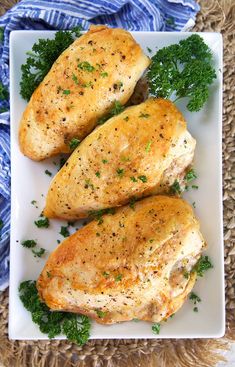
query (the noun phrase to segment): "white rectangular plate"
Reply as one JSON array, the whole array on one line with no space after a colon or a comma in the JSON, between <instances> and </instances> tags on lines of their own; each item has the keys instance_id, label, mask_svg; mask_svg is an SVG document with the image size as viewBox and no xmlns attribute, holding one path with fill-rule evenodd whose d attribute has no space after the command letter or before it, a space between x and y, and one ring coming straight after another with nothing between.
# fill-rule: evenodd
<instances>
[{"instance_id":1,"label":"white rectangular plate","mask_svg":"<svg viewBox=\"0 0 235 367\"><path fill-rule=\"evenodd\" d=\"M201 230L208 244L207 252L213 263L214 269L206 273L203 279L199 279L195 287L195 291L202 299L198 306L199 313L193 312L193 302L188 300L174 318L162 323L160 335L153 335L150 322L134 322L122 323L111 326L102 326L95 323L92 324L91 338L203 338L219 337L224 334L225 322L223 247L222 212L222 66L222 38L220 34L214 33L200 33L213 52L215 67L217 71L217 78L211 89L209 100L205 107L199 113L191 113L186 110L184 102L178 105L188 123L188 129L197 141L194 167L199 175L195 184L199 186L199 190L192 190L184 195L191 204L195 202L196 207L195 211L201 223ZM58 168L53 163L59 157L38 163L32 161L21 154L18 142L18 129L21 116L26 106L26 102L21 98L20 93L21 65L26 61L26 53L39 38L53 38L54 31L13 31L10 37L10 86L11 108L11 155L12 189L10 264L10 293L9 338L14 339L47 339L47 336L41 333L36 325L31 320L31 314L25 310L18 296L18 286L23 280L36 279L45 264L46 258L36 260L30 251L21 246L20 242L26 239L37 239L39 245L45 248L49 253L57 247L57 239L63 239L59 234L60 226L65 224L53 219L48 229L39 229L33 224L43 209L45 198L51 179L43 172L47 169L55 174ZM191 33L133 32L134 37L148 55L147 47L153 50L175 43L191 35ZM38 204L38 209L30 203L35 199Z\"/></svg>"}]
</instances>

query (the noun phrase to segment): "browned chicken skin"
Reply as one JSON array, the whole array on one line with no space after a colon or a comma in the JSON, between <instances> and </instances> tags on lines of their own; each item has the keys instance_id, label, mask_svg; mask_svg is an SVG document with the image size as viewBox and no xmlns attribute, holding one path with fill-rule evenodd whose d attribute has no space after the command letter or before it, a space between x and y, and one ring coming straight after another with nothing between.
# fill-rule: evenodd
<instances>
[{"instance_id":1,"label":"browned chicken skin","mask_svg":"<svg viewBox=\"0 0 235 367\"><path fill-rule=\"evenodd\" d=\"M37 282L37 288L42 299L53 310L63 310L88 315L100 323L107 324L130 320L134 318L156 322L166 318L177 311L182 305L195 282L196 275L191 271L200 256L205 243L199 229L199 223L195 217L192 209L186 202L179 198L163 196L152 196L136 203L134 209L127 206L117 209L115 214L104 215L102 224L94 220L65 240L59 246L50 256ZM188 277L184 277L187 271Z\"/></svg>"},{"instance_id":2,"label":"browned chicken skin","mask_svg":"<svg viewBox=\"0 0 235 367\"><path fill-rule=\"evenodd\" d=\"M152 194L168 192L174 181L184 174L185 170L192 161L195 147L195 141L187 130L186 123L182 115L171 101L160 99L149 99L142 104L128 108L122 113L112 118L89 135L72 154L64 167L60 170L51 183L48 193L44 213L48 217L54 217L68 219L76 219L85 217L92 211L124 205L130 201L132 197L138 198Z\"/></svg>"},{"instance_id":3,"label":"browned chicken skin","mask_svg":"<svg viewBox=\"0 0 235 367\"><path fill-rule=\"evenodd\" d=\"M98 120L112 108L115 99L124 105L132 94L137 82L151 61L145 55L130 33L122 29L112 29L105 26L91 26L90 30L78 39L60 55L42 82L33 94L25 110L21 121L19 135L20 148L23 154L34 160L41 160L60 153L70 152L69 144L72 138L82 139L89 134L96 125Z\"/></svg>"}]
</instances>

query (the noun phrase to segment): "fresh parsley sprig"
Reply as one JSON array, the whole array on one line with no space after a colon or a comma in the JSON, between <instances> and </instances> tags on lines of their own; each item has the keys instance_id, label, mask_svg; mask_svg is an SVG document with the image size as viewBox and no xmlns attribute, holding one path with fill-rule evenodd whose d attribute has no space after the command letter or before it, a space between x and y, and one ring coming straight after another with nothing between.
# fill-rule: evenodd
<instances>
[{"instance_id":1,"label":"fresh parsley sprig","mask_svg":"<svg viewBox=\"0 0 235 367\"><path fill-rule=\"evenodd\" d=\"M148 79L150 87L150 92L155 96L170 99L174 93L176 96L176 100L187 97L188 101L187 107L190 112L198 111L203 107L209 96L209 87L213 82L216 77L216 72L212 65L213 60L211 50L204 42L201 36L195 34L183 40L182 40L177 44L170 45L159 50L152 58L152 62L148 72Z\"/></svg>"},{"instance_id":2,"label":"fresh parsley sprig","mask_svg":"<svg viewBox=\"0 0 235 367\"><path fill-rule=\"evenodd\" d=\"M49 338L53 338L63 332L66 335L67 339L78 344L78 345L82 345L86 343L89 337L90 333L90 321L88 317L83 315L64 312L51 311L46 304L41 301L38 294L35 281L28 280L21 283L19 287L19 295L24 307L31 313L32 321L38 325L41 332L47 334Z\"/></svg>"},{"instance_id":3,"label":"fresh parsley sprig","mask_svg":"<svg viewBox=\"0 0 235 367\"><path fill-rule=\"evenodd\" d=\"M53 64L62 52L72 44L74 40L74 36L79 37L81 29L80 27L76 27L71 30L61 31L61 30L55 33L55 39L39 39L39 41L33 45L32 50L27 53L28 57L25 64L21 65L22 75L20 85L20 93L23 98L28 101L35 90L42 81L46 75L49 71Z\"/></svg>"}]
</instances>

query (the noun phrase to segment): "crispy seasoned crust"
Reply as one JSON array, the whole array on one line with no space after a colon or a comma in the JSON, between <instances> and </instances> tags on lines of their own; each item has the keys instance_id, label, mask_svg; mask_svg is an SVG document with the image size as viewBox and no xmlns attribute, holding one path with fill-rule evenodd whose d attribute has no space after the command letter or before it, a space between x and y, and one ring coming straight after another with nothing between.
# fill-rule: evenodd
<instances>
[{"instance_id":1,"label":"crispy seasoned crust","mask_svg":"<svg viewBox=\"0 0 235 367\"><path fill-rule=\"evenodd\" d=\"M105 26L92 26L90 30L78 39L60 55L43 81L33 94L23 114L20 126L19 135L20 148L23 154L34 160L41 160L60 153L65 153L70 151L68 146L71 139L75 137L81 140L90 133L97 123L98 119L106 114L117 100L124 104L128 101L133 92L135 85L150 62L149 58L145 55L130 33L122 29L112 29Z\"/></svg>"},{"instance_id":2,"label":"crispy seasoned crust","mask_svg":"<svg viewBox=\"0 0 235 367\"><path fill-rule=\"evenodd\" d=\"M162 99L149 99L142 104L128 108L122 113L112 118L89 135L72 154L64 167L60 170L51 183L48 193L44 213L48 217L55 217L69 219L75 219L86 217L90 211L125 205L133 197L138 198L155 193L163 193L168 191L174 180L180 176L192 161L195 147L195 141L187 131L186 123L182 115L172 102Z\"/></svg>"},{"instance_id":3,"label":"crispy seasoned crust","mask_svg":"<svg viewBox=\"0 0 235 367\"><path fill-rule=\"evenodd\" d=\"M192 208L183 200L179 198L163 196L152 196L136 203L134 209L127 206L117 209L115 214L107 214L103 216L103 222L92 221L65 240L58 247L50 256L37 282L37 288L42 299L53 310L61 310L85 314L95 319L99 323L110 324L135 318L157 322L168 317L180 308L195 282L195 275L191 270L199 258L205 243L199 229L199 223L195 217Z\"/></svg>"}]
</instances>

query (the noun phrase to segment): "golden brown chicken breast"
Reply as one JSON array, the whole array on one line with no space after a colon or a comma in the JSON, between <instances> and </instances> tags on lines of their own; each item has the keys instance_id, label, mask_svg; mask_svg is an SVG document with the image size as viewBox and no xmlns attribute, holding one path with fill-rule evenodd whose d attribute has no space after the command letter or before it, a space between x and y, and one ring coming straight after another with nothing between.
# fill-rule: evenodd
<instances>
[{"instance_id":1,"label":"golden brown chicken breast","mask_svg":"<svg viewBox=\"0 0 235 367\"><path fill-rule=\"evenodd\" d=\"M102 217L102 221L93 221L65 240L50 256L37 282L37 288L42 299L53 310L63 310L88 315L100 323L109 324L136 319L158 322L168 317L180 308L194 285L196 276L192 270L201 255L205 243L199 229L199 223L195 217L192 208L183 200L179 198L163 196L152 196L136 203L134 209L127 206L117 209L116 214L107 214Z\"/></svg>"},{"instance_id":2,"label":"golden brown chicken breast","mask_svg":"<svg viewBox=\"0 0 235 367\"><path fill-rule=\"evenodd\" d=\"M161 99L150 99L139 105L127 108L124 112L112 118L89 135L72 154L65 165L54 178L49 189L44 210L45 216L69 219L75 219L86 217L92 211L124 205L130 201L133 197L138 198L155 193L167 192L174 181L184 174L186 167L192 162L195 145L195 141L188 132L184 118L172 102Z\"/></svg>"},{"instance_id":3,"label":"golden brown chicken breast","mask_svg":"<svg viewBox=\"0 0 235 367\"><path fill-rule=\"evenodd\" d=\"M41 160L59 153L71 152L69 146L73 138L81 140L91 132L98 120L112 108L115 100L118 100L121 104L125 104L133 93L135 85L150 62L149 58L145 55L130 33L122 29L111 29L105 26L91 26L90 30L78 39L60 55L43 81L35 91L30 100L23 115L20 126L19 137L20 146L22 153L34 160Z\"/></svg>"}]
</instances>

